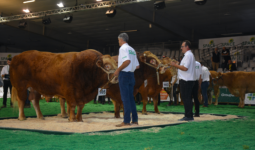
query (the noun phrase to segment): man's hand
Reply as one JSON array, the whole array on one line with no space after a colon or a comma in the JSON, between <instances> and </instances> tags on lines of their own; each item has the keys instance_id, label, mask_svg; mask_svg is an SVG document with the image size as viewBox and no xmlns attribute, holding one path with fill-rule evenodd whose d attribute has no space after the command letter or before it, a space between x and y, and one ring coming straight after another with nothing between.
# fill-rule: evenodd
<instances>
[{"instance_id":1,"label":"man's hand","mask_svg":"<svg viewBox=\"0 0 255 150\"><path fill-rule=\"evenodd\" d=\"M172 61L170 64L171 66L175 66L176 64L176 63Z\"/></svg>"},{"instance_id":2,"label":"man's hand","mask_svg":"<svg viewBox=\"0 0 255 150\"><path fill-rule=\"evenodd\" d=\"M2 77L5 77L5 74L3 74Z\"/></svg>"},{"instance_id":3,"label":"man's hand","mask_svg":"<svg viewBox=\"0 0 255 150\"><path fill-rule=\"evenodd\" d=\"M118 77L120 71L119 70L118 68L114 73L115 74L113 75Z\"/></svg>"}]
</instances>

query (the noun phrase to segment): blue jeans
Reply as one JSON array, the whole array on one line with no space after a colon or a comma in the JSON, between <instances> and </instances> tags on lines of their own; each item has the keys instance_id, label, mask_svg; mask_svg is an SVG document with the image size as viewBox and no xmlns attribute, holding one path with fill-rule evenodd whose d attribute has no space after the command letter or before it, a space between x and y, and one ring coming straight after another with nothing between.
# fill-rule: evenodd
<instances>
[{"instance_id":1,"label":"blue jeans","mask_svg":"<svg viewBox=\"0 0 255 150\"><path fill-rule=\"evenodd\" d=\"M207 91L209 84L209 82L207 81L203 81L205 82L202 82L201 86L202 94L204 101L204 106L208 106L208 100Z\"/></svg>"},{"instance_id":2,"label":"blue jeans","mask_svg":"<svg viewBox=\"0 0 255 150\"><path fill-rule=\"evenodd\" d=\"M123 72L122 70L119 74L119 85L120 89L121 97L124 107L124 123L130 123L131 119L130 114L132 111L132 122L138 122L138 119L136 106L133 94L135 82L134 73L132 72Z\"/></svg>"}]
</instances>

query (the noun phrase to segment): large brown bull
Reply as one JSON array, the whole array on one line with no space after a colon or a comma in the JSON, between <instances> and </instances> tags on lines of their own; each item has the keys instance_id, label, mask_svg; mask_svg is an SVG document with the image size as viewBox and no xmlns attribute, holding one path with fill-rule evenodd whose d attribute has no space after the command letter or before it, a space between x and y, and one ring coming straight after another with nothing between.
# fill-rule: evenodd
<instances>
[{"instance_id":1,"label":"large brown bull","mask_svg":"<svg viewBox=\"0 0 255 150\"><path fill-rule=\"evenodd\" d=\"M137 53L138 60L140 65L139 69L136 69L134 73L135 77L134 95L136 95L138 92L139 87L144 83L144 80L151 76L155 76L156 78L156 73L158 70L160 74L163 74L165 72L166 68L166 66L162 66L161 62L157 59L157 57L150 52L148 51L147 51L142 54ZM123 108L123 104L121 98L120 90L119 88L119 84L111 84L106 86L107 89L106 96L111 98L113 101L115 113L115 117L118 118L120 118L120 109ZM60 99L61 105L61 112L62 116L65 116L65 111L64 103L63 99L62 102ZM114 56L112 57L117 63L118 57L118 56Z\"/></svg>"},{"instance_id":2,"label":"large brown bull","mask_svg":"<svg viewBox=\"0 0 255 150\"><path fill-rule=\"evenodd\" d=\"M35 109L37 114L37 118L44 119L39 107L39 100L42 94L49 98L56 95L67 100L67 102L70 107L70 121L82 121L81 113L84 105L93 99L97 93L99 87L103 86L114 75L109 73L114 71L117 67L116 62L108 55L103 55L99 52L94 50L87 50L80 52L73 52L60 54L56 54L47 52L41 52L34 50L21 53L13 58L10 68L10 79L13 86L12 101L17 100L19 108L19 120L23 120L26 119L24 113L24 105L27 97L27 93L26 91L28 87L32 87L34 96L35 99L31 100ZM75 119L75 108L76 106L79 108Z\"/></svg>"},{"instance_id":3,"label":"large brown bull","mask_svg":"<svg viewBox=\"0 0 255 150\"><path fill-rule=\"evenodd\" d=\"M216 79L215 77L214 80L214 84L221 86L225 86L229 89L230 93L236 97L239 97L240 101L240 102L238 106L239 107L243 108L244 106L245 94L248 93L255 93L255 83L254 85L255 79L255 72L245 72L239 71L237 72L221 73L217 73Z\"/></svg>"}]
</instances>

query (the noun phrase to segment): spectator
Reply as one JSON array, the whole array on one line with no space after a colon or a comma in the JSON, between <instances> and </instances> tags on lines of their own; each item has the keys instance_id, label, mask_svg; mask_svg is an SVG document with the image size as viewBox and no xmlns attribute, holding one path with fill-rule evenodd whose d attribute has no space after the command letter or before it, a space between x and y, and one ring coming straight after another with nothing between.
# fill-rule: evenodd
<instances>
[{"instance_id":1,"label":"spectator","mask_svg":"<svg viewBox=\"0 0 255 150\"><path fill-rule=\"evenodd\" d=\"M215 71L217 71L219 66L220 60L220 53L218 52L218 48L215 48L215 50L212 54L212 58L211 59L214 72Z\"/></svg>"},{"instance_id":2,"label":"spectator","mask_svg":"<svg viewBox=\"0 0 255 150\"><path fill-rule=\"evenodd\" d=\"M223 46L222 55L224 59L223 67L221 68L225 69L226 68L228 64L228 60L231 60L229 49L228 51L225 46L224 48Z\"/></svg>"},{"instance_id":3,"label":"spectator","mask_svg":"<svg viewBox=\"0 0 255 150\"><path fill-rule=\"evenodd\" d=\"M204 100L204 104L203 107L208 107L208 100L207 91L209 84L210 77L210 73L207 67L204 66L203 63L201 63L202 67L202 74L201 79L202 77L202 82L201 86L202 96Z\"/></svg>"},{"instance_id":4,"label":"spectator","mask_svg":"<svg viewBox=\"0 0 255 150\"><path fill-rule=\"evenodd\" d=\"M226 70L231 72L234 71L238 70L236 68L236 65L231 62L233 61L229 60L228 61L228 65L226 69L228 69Z\"/></svg>"},{"instance_id":5,"label":"spectator","mask_svg":"<svg viewBox=\"0 0 255 150\"><path fill-rule=\"evenodd\" d=\"M8 57L7 64L9 64L3 67L1 72L1 76L3 79L3 84L4 82L3 87L4 87L3 90L4 94L3 95L3 106L0 108L6 108L7 97L8 87L10 91L11 94L12 86L10 80L9 72L11 61L13 59L9 58ZM11 100L10 103L11 107L13 107L12 104Z\"/></svg>"}]
</instances>

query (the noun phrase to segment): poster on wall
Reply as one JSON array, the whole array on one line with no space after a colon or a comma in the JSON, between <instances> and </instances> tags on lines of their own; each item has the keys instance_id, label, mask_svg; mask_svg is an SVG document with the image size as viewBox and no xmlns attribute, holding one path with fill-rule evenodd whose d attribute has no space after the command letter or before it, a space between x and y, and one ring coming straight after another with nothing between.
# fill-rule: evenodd
<instances>
[{"instance_id":1,"label":"poster on wall","mask_svg":"<svg viewBox=\"0 0 255 150\"><path fill-rule=\"evenodd\" d=\"M255 35L252 35L248 36L244 36L228 37L220 38L204 39L200 39L199 42L199 49L203 49L219 47L227 47L240 46L255 46Z\"/></svg>"},{"instance_id":2,"label":"poster on wall","mask_svg":"<svg viewBox=\"0 0 255 150\"><path fill-rule=\"evenodd\" d=\"M245 104L254 104L255 106L255 93L247 93L249 94L245 94Z\"/></svg>"}]
</instances>

